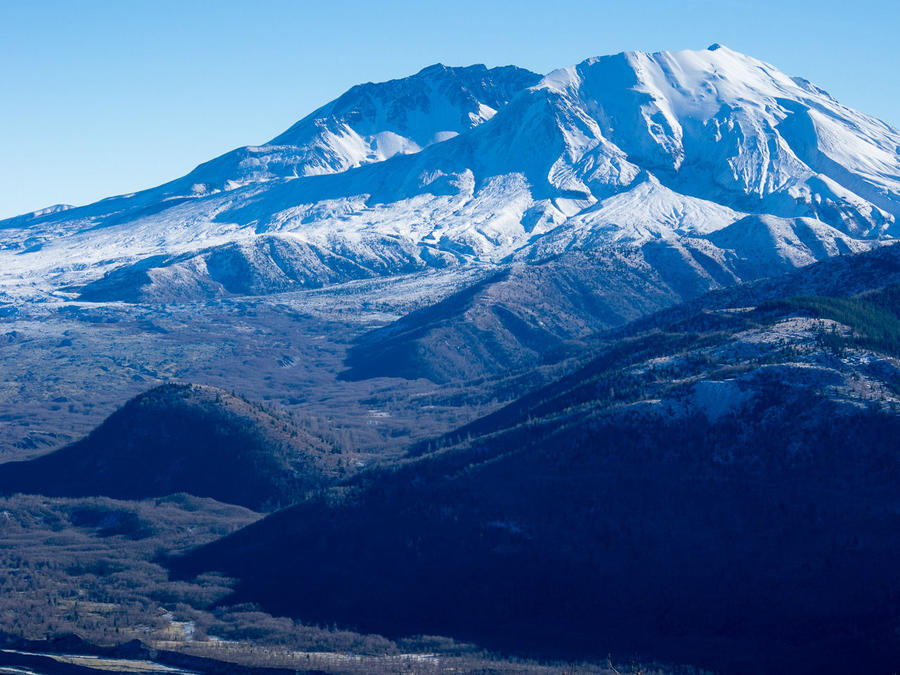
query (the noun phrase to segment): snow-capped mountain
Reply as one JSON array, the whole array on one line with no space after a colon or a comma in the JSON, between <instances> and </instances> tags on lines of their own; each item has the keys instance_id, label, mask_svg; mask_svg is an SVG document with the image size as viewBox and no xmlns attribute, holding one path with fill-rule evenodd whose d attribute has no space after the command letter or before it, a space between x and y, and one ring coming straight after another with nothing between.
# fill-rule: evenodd
<instances>
[{"instance_id":1,"label":"snow-capped mountain","mask_svg":"<svg viewBox=\"0 0 900 675\"><path fill-rule=\"evenodd\" d=\"M84 299L188 299L226 293L264 293L459 264L485 264L542 259L575 248L636 248L665 242L700 271L716 266L712 277L741 281L893 239L900 214L900 131L842 105L806 80L789 77L770 65L717 45L698 51L618 54L590 59L541 78L519 68L427 68L410 78L355 87L263 146L238 149L202 165L183 178L153 189L73 209L54 209L0 222L0 285L10 295L83 289Z\"/></svg>"},{"instance_id":2,"label":"snow-capped mountain","mask_svg":"<svg viewBox=\"0 0 900 675\"><path fill-rule=\"evenodd\" d=\"M488 120L518 92L540 80L540 75L513 66L488 69L484 65L456 68L435 64L408 78L375 84L371 83L355 86L337 99L315 111L263 146L239 148L198 167L180 182L190 184L191 192L203 194L244 184L274 179L337 173L366 164L382 161L398 154L411 154L435 143L449 139Z\"/></svg>"}]
</instances>

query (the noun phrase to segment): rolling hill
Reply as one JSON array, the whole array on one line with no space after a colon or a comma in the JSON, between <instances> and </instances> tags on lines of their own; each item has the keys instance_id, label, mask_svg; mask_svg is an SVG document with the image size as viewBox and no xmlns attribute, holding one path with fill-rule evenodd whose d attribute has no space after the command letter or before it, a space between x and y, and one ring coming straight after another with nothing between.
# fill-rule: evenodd
<instances>
[{"instance_id":1,"label":"rolling hill","mask_svg":"<svg viewBox=\"0 0 900 675\"><path fill-rule=\"evenodd\" d=\"M32 460L0 464L0 491L7 493L33 493L51 496L105 496L120 499L139 499L184 492L262 511L289 504L335 479L337 458L329 444L309 433L289 417L262 408L224 391L208 386L170 384L157 387L132 399L82 440Z\"/></svg>"}]
</instances>

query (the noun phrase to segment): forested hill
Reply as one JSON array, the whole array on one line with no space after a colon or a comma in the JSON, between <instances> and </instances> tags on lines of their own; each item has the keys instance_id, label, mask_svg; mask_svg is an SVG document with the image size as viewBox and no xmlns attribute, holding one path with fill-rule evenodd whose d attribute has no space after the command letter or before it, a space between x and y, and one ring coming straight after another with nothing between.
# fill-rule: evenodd
<instances>
[{"instance_id":1,"label":"forested hill","mask_svg":"<svg viewBox=\"0 0 900 675\"><path fill-rule=\"evenodd\" d=\"M360 474L346 490L284 510L172 563L181 575L216 569L241 580L234 601L258 601L271 611L391 635L437 632L508 650L600 657L616 650L735 673L813 673L860 669L883 673L899 661L900 509L896 487L900 478L900 370L897 358L897 286L852 297L796 296L750 308L699 310L617 342L576 372L467 427L418 448L421 453L397 467Z\"/></svg>"},{"instance_id":2,"label":"forested hill","mask_svg":"<svg viewBox=\"0 0 900 675\"><path fill-rule=\"evenodd\" d=\"M305 430L288 415L263 408L227 392L208 386L172 384L162 385L132 399L85 438L66 447L33 460L0 464L0 490L6 493L19 492L58 496L105 496L123 499L137 499L183 492L262 510L292 503L335 479L338 457L329 444Z\"/></svg>"}]
</instances>

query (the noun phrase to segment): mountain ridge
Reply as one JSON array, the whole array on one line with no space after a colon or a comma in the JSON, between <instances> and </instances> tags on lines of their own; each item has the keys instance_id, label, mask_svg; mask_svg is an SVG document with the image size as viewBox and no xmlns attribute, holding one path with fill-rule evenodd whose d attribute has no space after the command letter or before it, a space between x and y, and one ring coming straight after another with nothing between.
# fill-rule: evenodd
<instances>
[{"instance_id":1,"label":"mountain ridge","mask_svg":"<svg viewBox=\"0 0 900 675\"><path fill-rule=\"evenodd\" d=\"M867 241L892 239L900 206L900 131L846 107L803 79L789 77L770 65L718 45L714 50L621 54L595 57L543 77L514 67L429 67L408 78L358 86L294 125L267 145L232 151L159 188L57 213L4 221L1 255L9 272L0 283L11 297L79 288L137 264L145 271L137 287L152 286L151 292L133 294L134 278L116 295L114 279L105 281L104 298L131 301L165 296L173 277L196 276L196 288L175 295L196 298L233 293L206 269L212 251L231 246L245 265L271 267L271 261L255 262L260 236L278 237L297 271L287 281L242 292L265 293L451 265L502 264L512 255L524 260L574 246L638 247L653 239L706 238L713 257L755 259L761 246L765 258L793 259L797 241L806 238L818 252L814 260L832 254L835 237L865 248ZM748 249L739 238L717 244L709 234L751 216L783 218L786 238L763 236ZM350 277L337 271L345 260L358 268ZM630 222L621 205L629 202L638 208ZM811 228L797 218L810 218L822 224Z\"/></svg>"}]
</instances>

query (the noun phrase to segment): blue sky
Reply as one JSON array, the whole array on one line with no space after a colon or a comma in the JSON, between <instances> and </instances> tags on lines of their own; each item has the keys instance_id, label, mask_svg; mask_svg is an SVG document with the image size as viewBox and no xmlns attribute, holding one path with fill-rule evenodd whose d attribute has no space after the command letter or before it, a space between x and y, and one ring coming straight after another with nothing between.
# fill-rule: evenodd
<instances>
[{"instance_id":1,"label":"blue sky","mask_svg":"<svg viewBox=\"0 0 900 675\"><path fill-rule=\"evenodd\" d=\"M452 65L512 63L543 72L597 55L627 50L700 49L715 41L773 63L789 74L807 77L844 103L900 126L900 75L897 34L900 23L900 3L868 0L841 1L635 0L620 2L555 0L506 2L460 0L450 3L399 0L295 2L276 0L244 1L26 1L0 0L0 218L62 202L80 204L158 184L186 173L197 164L239 145L262 143L355 83L402 77L437 61Z\"/></svg>"}]
</instances>

